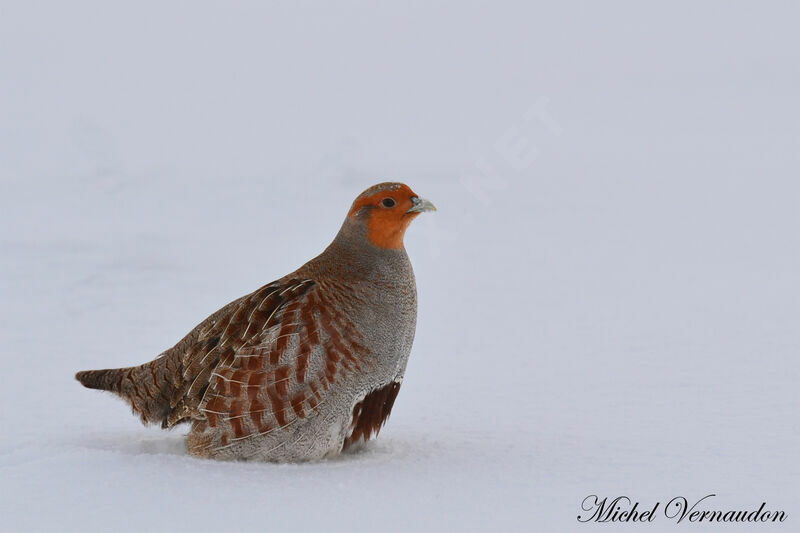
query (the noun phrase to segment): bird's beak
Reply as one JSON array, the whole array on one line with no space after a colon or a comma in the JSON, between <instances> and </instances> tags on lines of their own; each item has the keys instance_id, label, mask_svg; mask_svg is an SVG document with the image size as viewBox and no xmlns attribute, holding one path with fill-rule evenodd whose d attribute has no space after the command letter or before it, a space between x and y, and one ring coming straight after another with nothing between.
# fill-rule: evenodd
<instances>
[{"instance_id":1,"label":"bird's beak","mask_svg":"<svg viewBox=\"0 0 800 533\"><path fill-rule=\"evenodd\" d=\"M433 203L426 199L417 197L412 197L411 201L413 205L406 213L418 213L430 211L436 211L436 208Z\"/></svg>"}]
</instances>

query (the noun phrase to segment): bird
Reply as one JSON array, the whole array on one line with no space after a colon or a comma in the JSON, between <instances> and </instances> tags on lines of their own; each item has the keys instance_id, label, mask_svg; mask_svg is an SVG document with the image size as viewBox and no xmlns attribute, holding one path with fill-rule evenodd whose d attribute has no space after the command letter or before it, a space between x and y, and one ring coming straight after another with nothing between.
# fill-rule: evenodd
<instances>
[{"instance_id":1,"label":"bird","mask_svg":"<svg viewBox=\"0 0 800 533\"><path fill-rule=\"evenodd\" d=\"M144 424L160 424L165 430L186 422L191 426L185 442L190 455L217 460L244 460L286 463L312 461L333 457L376 436L388 418L402 383L415 334L417 317L417 290L413 269L403 243L408 224L420 214L437 208L403 183L386 182L369 187L354 200L333 242L322 253L291 273L233 301L207 317L176 344L148 363L127 368L80 371L74 376L85 387L114 393L127 401Z\"/></svg>"}]
</instances>

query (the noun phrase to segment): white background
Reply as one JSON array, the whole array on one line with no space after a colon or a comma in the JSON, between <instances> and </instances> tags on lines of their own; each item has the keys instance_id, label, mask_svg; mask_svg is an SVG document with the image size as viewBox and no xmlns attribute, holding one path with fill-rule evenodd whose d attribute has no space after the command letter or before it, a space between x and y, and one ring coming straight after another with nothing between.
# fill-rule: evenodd
<instances>
[{"instance_id":1,"label":"white background","mask_svg":"<svg viewBox=\"0 0 800 533\"><path fill-rule=\"evenodd\" d=\"M799 399L800 297L800 10L794 2L552 3L548 5L422 2L388 5L320 3L14 2L3 0L0 11L0 531L415 531L616 531L623 526L577 523L581 500L588 495L628 495L646 508L679 495L694 500L716 492L707 509L782 509L790 515L784 524L751 526L753 531L792 531L800 520ZM387 427L365 452L318 464L290 465L208 462L186 456L182 429L143 428L119 399L82 388L71 377L79 369L127 366L150 360L223 304L287 273L321 251L334 236L353 198L369 185L386 179L404 181L440 208L416 220L405 238L419 287L419 325L405 383ZM731 525L674 524L660 513L654 522L625 530L731 530Z\"/></svg>"}]
</instances>

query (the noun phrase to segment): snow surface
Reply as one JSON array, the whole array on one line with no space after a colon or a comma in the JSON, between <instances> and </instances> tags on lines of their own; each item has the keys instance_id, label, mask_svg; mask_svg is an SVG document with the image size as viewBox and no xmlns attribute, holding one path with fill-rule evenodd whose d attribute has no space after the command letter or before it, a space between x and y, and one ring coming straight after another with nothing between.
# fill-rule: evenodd
<instances>
[{"instance_id":1,"label":"snow surface","mask_svg":"<svg viewBox=\"0 0 800 533\"><path fill-rule=\"evenodd\" d=\"M411 5L299 3L77 2L0 4L0 401L0 531L618 531L623 525L577 523L583 497L627 495L645 504L717 493L713 508L784 509L788 522L745 527L753 531L795 531L800 517L800 420L797 383L800 376L800 44L797 3L718 2L505 4L420 2ZM294 269L328 245L356 193L382 179L403 180L440 208L414 222L405 240L419 281L419 325L406 379L388 426L366 450L319 464L287 465L208 462L186 456L181 430L144 429L120 400L81 388L72 378L75 370L133 365L149 360L223 304ZM650 524L624 526L628 531L731 530L730 525L675 524L661 516Z\"/></svg>"}]
</instances>

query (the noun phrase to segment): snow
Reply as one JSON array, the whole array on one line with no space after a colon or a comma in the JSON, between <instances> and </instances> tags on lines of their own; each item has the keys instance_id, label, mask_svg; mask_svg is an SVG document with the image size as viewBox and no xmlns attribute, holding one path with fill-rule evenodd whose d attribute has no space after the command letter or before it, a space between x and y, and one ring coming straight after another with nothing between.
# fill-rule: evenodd
<instances>
[{"instance_id":1,"label":"snow","mask_svg":"<svg viewBox=\"0 0 800 533\"><path fill-rule=\"evenodd\" d=\"M0 9L0 351L0 530L7 531L612 531L622 526L576 522L584 497L628 495L644 507L681 495L692 501L716 493L711 509L756 509L762 502L789 515L784 524L758 524L758 530L788 531L800 513L800 396L800 208L800 43L797 5L726 2L503 4L433 2L405 5L240 2L233 4L64 2L4 4ZM181 430L144 429L121 401L80 387L71 376L79 369L127 366L151 359L226 302L290 271L321 251L335 234L354 196L384 178L405 181L440 209L417 218L405 238L420 288L418 332L402 391L388 425L365 450L318 464L288 465L209 462L186 456ZM667 532L677 524L660 515L650 524L624 527ZM730 530L730 525L692 525L691 530Z\"/></svg>"}]
</instances>

